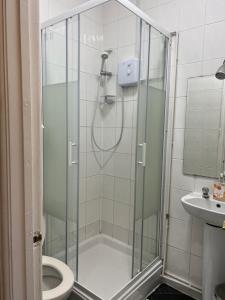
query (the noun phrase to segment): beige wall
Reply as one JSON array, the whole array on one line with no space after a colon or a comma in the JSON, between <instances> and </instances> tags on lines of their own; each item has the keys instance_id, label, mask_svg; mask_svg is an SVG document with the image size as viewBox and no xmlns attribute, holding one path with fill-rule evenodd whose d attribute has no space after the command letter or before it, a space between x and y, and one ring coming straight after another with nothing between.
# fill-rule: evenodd
<instances>
[{"instance_id":1,"label":"beige wall","mask_svg":"<svg viewBox=\"0 0 225 300\"><path fill-rule=\"evenodd\" d=\"M0 66L1 96L0 108L1 120L1 147L0 151L1 165L1 215L1 238L3 254L3 264L4 280L1 293L4 287L4 299L31 299L41 299L41 257L40 246L33 250L33 230L40 230L40 214L36 216L35 211L41 212L41 208L40 151L40 112L39 67L36 63L39 57L39 22L38 9L32 1L9 1L0 2L0 16L1 22L0 26L1 50ZM33 209L35 204L38 210Z\"/></svg>"}]
</instances>

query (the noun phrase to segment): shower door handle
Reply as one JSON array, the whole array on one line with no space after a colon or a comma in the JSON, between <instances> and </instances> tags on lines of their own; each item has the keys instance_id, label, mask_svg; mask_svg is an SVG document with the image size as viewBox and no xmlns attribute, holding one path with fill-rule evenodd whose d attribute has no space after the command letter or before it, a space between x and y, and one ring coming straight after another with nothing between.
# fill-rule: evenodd
<instances>
[{"instance_id":1,"label":"shower door handle","mask_svg":"<svg viewBox=\"0 0 225 300\"><path fill-rule=\"evenodd\" d=\"M143 144L138 144L139 147L142 147L142 161L138 161L138 164L143 166L144 168L146 165L146 143L141 143Z\"/></svg>"},{"instance_id":2,"label":"shower door handle","mask_svg":"<svg viewBox=\"0 0 225 300\"><path fill-rule=\"evenodd\" d=\"M73 160L73 147L77 146L77 144L70 141L69 144L69 165L78 164L78 162Z\"/></svg>"}]
</instances>

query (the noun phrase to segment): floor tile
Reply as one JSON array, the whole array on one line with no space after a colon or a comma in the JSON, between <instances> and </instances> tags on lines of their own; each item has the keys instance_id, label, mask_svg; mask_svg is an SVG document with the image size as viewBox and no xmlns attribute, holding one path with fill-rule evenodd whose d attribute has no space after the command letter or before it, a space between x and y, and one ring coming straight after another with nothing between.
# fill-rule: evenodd
<instances>
[{"instance_id":1,"label":"floor tile","mask_svg":"<svg viewBox=\"0 0 225 300\"><path fill-rule=\"evenodd\" d=\"M176 290L170 287L165 284L162 284L154 293L147 298L149 300L194 300L194 299L188 296L183 294Z\"/></svg>"}]
</instances>

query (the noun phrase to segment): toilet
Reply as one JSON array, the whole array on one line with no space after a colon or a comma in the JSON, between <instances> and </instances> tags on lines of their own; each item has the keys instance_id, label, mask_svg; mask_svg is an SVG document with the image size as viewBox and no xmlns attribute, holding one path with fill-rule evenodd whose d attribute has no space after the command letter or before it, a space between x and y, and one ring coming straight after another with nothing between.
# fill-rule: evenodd
<instances>
[{"instance_id":1,"label":"toilet","mask_svg":"<svg viewBox=\"0 0 225 300\"><path fill-rule=\"evenodd\" d=\"M69 267L64 263L59 260L52 257L44 256L42 258L43 271L42 278L43 276L42 283L42 300L64 300L68 299L68 298L71 293L73 287L74 281L74 277L73 273Z\"/></svg>"},{"instance_id":2,"label":"toilet","mask_svg":"<svg viewBox=\"0 0 225 300\"><path fill-rule=\"evenodd\" d=\"M47 256L42 256L42 283L42 300L64 300L68 299L68 298L71 293L73 287L74 281L74 275L72 271L66 264L55 258ZM45 223L43 218L43 243L45 238Z\"/></svg>"}]
</instances>

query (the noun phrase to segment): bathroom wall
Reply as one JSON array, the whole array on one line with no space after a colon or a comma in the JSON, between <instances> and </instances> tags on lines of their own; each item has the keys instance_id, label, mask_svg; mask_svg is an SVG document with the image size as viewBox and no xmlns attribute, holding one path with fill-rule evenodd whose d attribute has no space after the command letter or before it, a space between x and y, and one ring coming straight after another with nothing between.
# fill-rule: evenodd
<instances>
[{"instance_id":1,"label":"bathroom wall","mask_svg":"<svg viewBox=\"0 0 225 300\"><path fill-rule=\"evenodd\" d=\"M90 0L87 0L45 0L41 0L39 1L40 5L40 21L43 22L51 18L63 13L68 10L73 8L80 4L81 4L86 2Z\"/></svg>"},{"instance_id":2,"label":"bathroom wall","mask_svg":"<svg viewBox=\"0 0 225 300\"><path fill-rule=\"evenodd\" d=\"M52 17L54 17L67 11L75 7L88 1L90 0L41 0L39 1L40 7L40 21L43 22L47 20ZM135 3L139 0L132 0L129 2Z\"/></svg>"},{"instance_id":3,"label":"bathroom wall","mask_svg":"<svg viewBox=\"0 0 225 300\"><path fill-rule=\"evenodd\" d=\"M127 244L132 242L134 186L134 170L136 126L136 111L137 87L121 89L117 83L118 61L138 56L137 35L137 18L122 6L113 1L93 9L81 16L81 114L81 121L84 114L82 110L86 110L86 129L81 123L81 152L83 147L86 134L86 153L81 153L81 169L84 162L83 158L86 154L86 174L80 181L80 241L101 233L106 234ZM99 82L97 75L99 75L101 63L101 50L102 51L109 49L113 50L106 63L107 70L114 74L107 81L104 94L101 87L99 96L106 94L115 96L115 103L111 105L103 105L101 111L98 107L94 130L97 141L104 149L113 145L118 140L121 128L122 118L122 96L124 100L124 126L123 137L119 146L103 169L98 166L94 154L102 164L111 156L111 152L103 152L92 146L91 141L91 125L95 106L97 99ZM98 26L84 20L91 16L95 15ZM94 47L95 51L86 51L88 47Z\"/></svg>"},{"instance_id":4,"label":"bathroom wall","mask_svg":"<svg viewBox=\"0 0 225 300\"><path fill-rule=\"evenodd\" d=\"M103 12L102 7L97 7L82 15L80 21L81 34L80 63L80 180L79 184L80 194L79 219L80 233L79 240L80 242L99 233L100 229L101 207L101 170L96 161L95 155L100 158L102 154L97 150L94 154L91 142L91 128L94 111L97 99L98 83L98 78L101 62L101 56L103 41L103 31L102 16ZM97 114L95 126L96 141L101 142L101 119L99 114Z\"/></svg>"},{"instance_id":5,"label":"bathroom wall","mask_svg":"<svg viewBox=\"0 0 225 300\"><path fill-rule=\"evenodd\" d=\"M135 150L136 128L137 87L122 88L118 86L117 81L118 63L126 59L138 57L138 42L137 37L138 19L125 8L113 1L104 5L103 25L104 39L104 49L113 49L108 61L107 68L113 73L113 77L108 81L107 88L107 93L116 96L116 103L111 106L106 106L102 114L103 122L103 135L104 147L109 147L117 142L121 133L122 115L122 99L124 102L124 127L122 139L119 146L114 154L103 170L102 212L102 217L101 228L102 232L127 244L132 242L133 215L134 197L134 170ZM111 155L111 151L103 153L103 162Z\"/></svg>"},{"instance_id":6,"label":"bathroom wall","mask_svg":"<svg viewBox=\"0 0 225 300\"><path fill-rule=\"evenodd\" d=\"M81 167L80 180L80 242L93 236L102 233L126 243L131 243L133 220L133 198L134 176L133 172L135 131L135 127L137 88L120 89L117 84L117 67L120 60L137 56L136 37L136 18L131 15L129 11L125 10L122 6L114 2L95 8L81 16L81 80L80 103L81 113L80 142L81 148L80 163ZM98 78L101 64L101 52L108 49L113 50L107 61L107 70L113 73L113 77L107 80L106 89L104 93L115 96L115 103L111 105L104 105L100 111L98 107L94 131L97 142L104 148L112 146L119 137L121 122L122 97L124 97L125 105L125 126L121 144L103 169L97 164L95 154L100 162L104 163L112 152L103 152L92 146L91 139L91 125L98 94L99 82ZM133 29L127 36L127 29L131 25ZM101 87L99 96L103 94Z\"/></svg>"},{"instance_id":7,"label":"bathroom wall","mask_svg":"<svg viewBox=\"0 0 225 300\"><path fill-rule=\"evenodd\" d=\"M81 43L80 78L81 82L80 97L80 199L79 216L80 234L79 238L80 242L102 232L126 243L131 242L131 234L129 234L133 224L133 189L134 173L132 177L131 167L134 156L135 122L135 109L137 93L137 88L128 88L121 90L117 84L117 67L120 60L136 56L136 18L131 16L130 12L114 2L97 7L81 15ZM107 81L105 93L116 96L114 105L105 105L100 112L98 107L94 130L97 142L103 147L110 147L118 139L121 126L121 114L122 96L125 101L125 127L121 144L103 169L97 164L95 155L102 164L111 153L103 152L92 146L91 139L91 128L94 111L98 95L99 82L98 78L101 64L101 52L110 48L112 51L107 62L107 70L111 71L114 75ZM131 26L134 28L128 36L126 28ZM100 87L100 96L104 93Z\"/></svg>"},{"instance_id":8,"label":"bathroom wall","mask_svg":"<svg viewBox=\"0 0 225 300\"><path fill-rule=\"evenodd\" d=\"M187 176L182 173L183 157L183 148L186 96L187 78L196 76L214 74L219 65L221 65L225 55L225 36L222 34L225 29L225 1L219 0L140 0L138 4L143 9L153 18L170 31L178 31L180 36L178 52L178 63L176 87L175 117L174 130L172 169L172 180L170 196L170 214L166 269L166 273L195 287L201 288L202 247L203 231L203 225L201 221L190 217L183 209L180 202L180 198L184 195L193 191L201 191L202 186L211 186L213 180L195 176Z\"/></svg>"}]
</instances>

